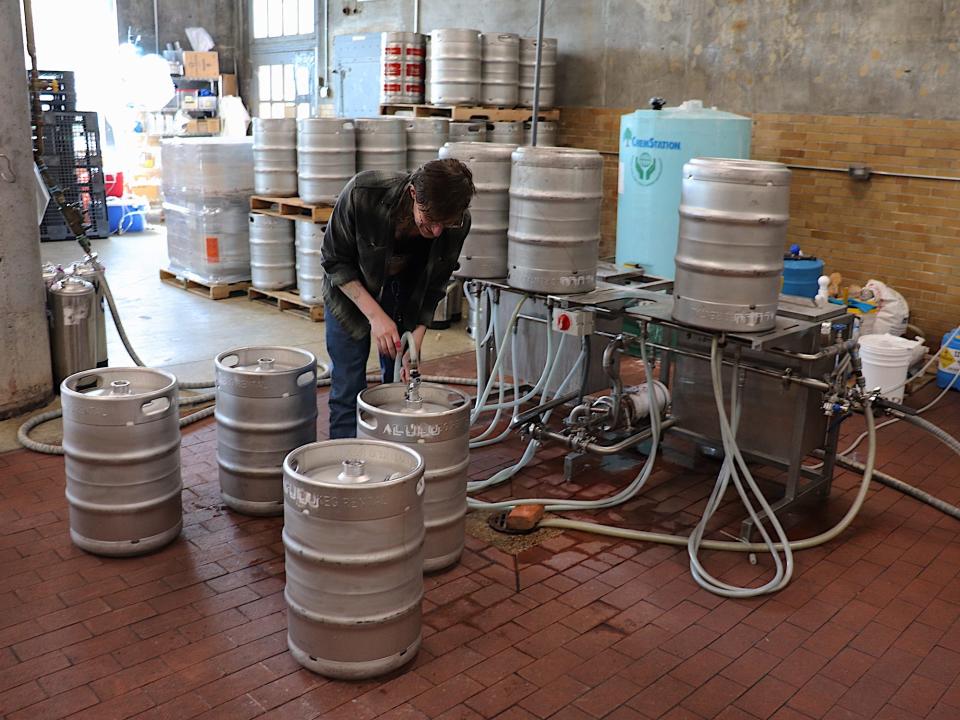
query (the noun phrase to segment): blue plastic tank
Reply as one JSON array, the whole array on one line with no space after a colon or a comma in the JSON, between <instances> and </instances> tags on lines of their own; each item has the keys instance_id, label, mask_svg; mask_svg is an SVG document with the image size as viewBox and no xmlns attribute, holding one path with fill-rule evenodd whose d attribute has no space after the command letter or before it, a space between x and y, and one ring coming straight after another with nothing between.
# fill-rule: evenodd
<instances>
[{"instance_id":1,"label":"blue plastic tank","mask_svg":"<svg viewBox=\"0 0 960 720\"><path fill-rule=\"evenodd\" d=\"M676 107L636 111L621 117L619 153L616 263L641 265L650 274L671 279L675 276L674 256L677 248L683 165L693 157L750 158L751 122L749 118L705 107L700 100L689 100ZM650 104L657 108L663 102L655 98Z\"/></svg>"},{"instance_id":2,"label":"blue plastic tank","mask_svg":"<svg viewBox=\"0 0 960 720\"><path fill-rule=\"evenodd\" d=\"M784 258L784 266L782 294L802 297L813 298L818 294L818 278L824 274L824 261L816 258L789 258Z\"/></svg>"},{"instance_id":3,"label":"blue plastic tank","mask_svg":"<svg viewBox=\"0 0 960 720\"><path fill-rule=\"evenodd\" d=\"M936 383L938 387L945 388L953 382L952 389L960 391L960 377L954 378L960 374L960 328L946 332L941 341L941 346L945 346L940 352L936 377Z\"/></svg>"}]
</instances>

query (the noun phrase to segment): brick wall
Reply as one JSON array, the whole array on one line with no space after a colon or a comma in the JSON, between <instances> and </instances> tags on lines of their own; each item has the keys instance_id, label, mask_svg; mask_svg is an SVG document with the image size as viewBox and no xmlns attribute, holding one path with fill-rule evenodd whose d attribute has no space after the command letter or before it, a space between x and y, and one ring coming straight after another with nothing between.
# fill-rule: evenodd
<instances>
[{"instance_id":1,"label":"brick wall","mask_svg":"<svg viewBox=\"0 0 960 720\"><path fill-rule=\"evenodd\" d=\"M805 252L823 257L829 270L842 273L846 281L860 284L874 277L900 290L911 305L912 321L933 338L960 323L960 121L924 120L887 117L757 114L754 118L752 157L798 165L845 168L851 163L864 163L876 171L957 177L957 181L875 176L868 182L853 181L843 173L796 169L793 175L788 243L800 242ZM564 108L561 114L560 141L564 145L594 148L604 153L605 165L601 255L614 255L616 231L618 120L629 108Z\"/></svg>"}]
</instances>

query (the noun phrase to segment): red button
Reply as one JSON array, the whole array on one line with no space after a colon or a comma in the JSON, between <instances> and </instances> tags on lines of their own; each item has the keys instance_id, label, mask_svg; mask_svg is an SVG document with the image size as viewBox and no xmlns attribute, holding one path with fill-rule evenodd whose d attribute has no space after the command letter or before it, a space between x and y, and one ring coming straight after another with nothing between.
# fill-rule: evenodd
<instances>
[{"instance_id":1,"label":"red button","mask_svg":"<svg viewBox=\"0 0 960 720\"><path fill-rule=\"evenodd\" d=\"M566 331L570 329L571 325L571 320L569 316L565 314L560 314L557 318L557 328L562 331Z\"/></svg>"}]
</instances>

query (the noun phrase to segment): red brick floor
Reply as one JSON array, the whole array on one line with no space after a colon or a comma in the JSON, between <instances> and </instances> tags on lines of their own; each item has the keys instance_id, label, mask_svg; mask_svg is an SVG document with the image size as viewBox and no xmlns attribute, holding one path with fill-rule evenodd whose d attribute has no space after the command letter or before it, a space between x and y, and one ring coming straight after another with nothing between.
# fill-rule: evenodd
<instances>
[{"instance_id":1,"label":"red brick floor","mask_svg":"<svg viewBox=\"0 0 960 720\"><path fill-rule=\"evenodd\" d=\"M521 592L515 593L513 558L471 537L460 565L426 580L423 648L410 668L378 681L331 682L299 668L286 651L281 519L252 519L224 511L219 501L212 419L185 430L183 448L185 529L180 540L156 554L130 560L103 559L78 551L68 539L62 458L15 452L0 457L0 715L11 720L211 718L471 719L475 718L585 720L589 719L716 718L955 720L960 713L960 523L887 488L875 485L858 520L837 542L798 554L796 577L785 591L764 599L733 601L710 595L693 584L683 550L566 533L520 555ZM661 462L647 489L634 501L602 517L634 527L687 530L703 507L716 467L706 463L694 473ZM884 433L879 467L955 503L960 502L960 463L944 447L902 423ZM540 460L494 496L516 494L591 495L601 483L609 491L626 483L633 473L594 474L570 484L562 482L559 450L547 449ZM829 505L812 509L790 533L798 537L827 527L845 512L859 478L840 472ZM707 554L707 565L728 581L751 582L770 568L763 559L755 567L743 556ZM520 445L512 443L475 452L470 474L478 479L516 461ZM960 394L953 394L927 417L960 435ZM846 436L860 432L860 421L849 421ZM741 514L731 505L725 517L734 523ZM321 428L325 427L325 401L320 395ZM917 400L930 399L930 387Z\"/></svg>"}]
</instances>

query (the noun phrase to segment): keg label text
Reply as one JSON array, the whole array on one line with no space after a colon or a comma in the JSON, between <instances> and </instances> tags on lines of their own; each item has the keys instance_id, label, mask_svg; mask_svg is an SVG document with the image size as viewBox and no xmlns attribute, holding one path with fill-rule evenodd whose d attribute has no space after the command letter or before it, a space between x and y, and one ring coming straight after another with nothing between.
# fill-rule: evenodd
<instances>
[{"instance_id":1,"label":"keg label text","mask_svg":"<svg viewBox=\"0 0 960 720\"><path fill-rule=\"evenodd\" d=\"M437 437L443 432L444 426L440 424L410 423L411 424L395 423L385 423L383 427L382 434L386 436L406 438L420 438Z\"/></svg>"},{"instance_id":2,"label":"keg label text","mask_svg":"<svg viewBox=\"0 0 960 720\"><path fill-rule=\"evenodd\" d=\"M353 493L342 495L312 492L304 488L296 486L285 480L283 486L285 495L300 509L337 508L348 509L355 509L386 505L387 499L383 494Z\"/></svg>"}]
</instances>

